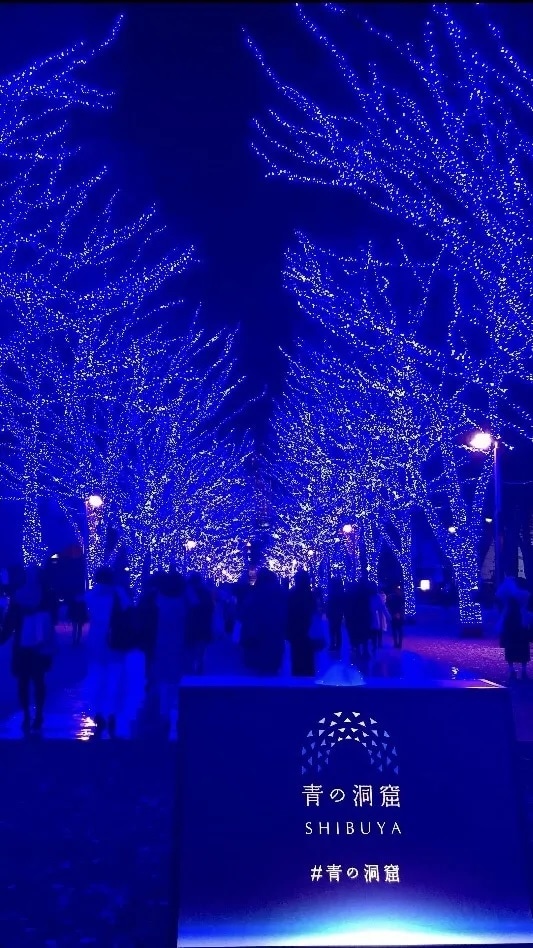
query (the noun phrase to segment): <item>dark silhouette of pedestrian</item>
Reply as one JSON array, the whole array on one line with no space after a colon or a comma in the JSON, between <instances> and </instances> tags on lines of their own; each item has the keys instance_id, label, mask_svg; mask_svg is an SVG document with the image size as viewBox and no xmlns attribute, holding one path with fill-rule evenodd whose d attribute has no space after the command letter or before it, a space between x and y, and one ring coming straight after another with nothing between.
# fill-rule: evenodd
<instances>
[{"instance_id":1,"label":"dark silhouette of pedestrian","mask_svg":"<svg viewBox=\"0 0 533 948\"><path fill-rule=\"evenodd\" d=\"M316 646L310 635L311 626L316 610L316 604L311 587L309 575L304 570L300 570L295 574L293 587L289 591L287 598L287 638L290 644L291 654L291 666L292 674L296 677L315 677L315 660Z\"/></svg>"},{"instance_id":2,"label":"dark silhouette of pedestrian","mask_svg":"<svg viewBox=\"0 0 533 948\"><path fill-rule=\"evenodd\" d=\"M237 599L235 591L231 583L226 582L221 585L219 592L219 601L222 612L224 631L227 637L232 636L237 618Z\"/></svg>"},{"instance_id":3,"label":"dark silhouette of pedestrian","mask_svg":"<svg viewBox=\"0 0 533 948\"><path fill-rule=\"evenodd\" d=\"M500 643L504 649L505 657L509 667L510 679L515 681L516 675L515 664L520 664L522 668L522 678L527 679L527 665L530 659L529 629L525 619L523 606L518 598L512 597L507 600L503 613L501 628Z\"/></svg>"},{"instance_id":4,"label":"dark silhouette of pedestrian","mask_svg":"<svg viewBox=\"0 0 533 948\"><path fill-rule=\"evenodd\" d=\"M280 672L283 661L286 626L285 600L276 575L267 568L261 568L258 572L255 584L251 587L242 607L242 626L241 639L244 661L247 668L257 674L275 676Z\"/></svg>"},{"instance_id":5,"label":"dark silhouette of pedestrian","mask_svg":"<svg viewBox=\"0 0 533 948\"><path fill-rule=\"evenodd\" d=\"M386 605L386 594L381 590L379 590L376 583L372 582L368 584L370 596L370 630L373 653L375 654L378 648L382 648L383 638L383 633L389 629L390 615Z\"/></svg>"},{"instance_id":6,"label":"dark silhouette of pedestrian","mask_svg":"<svg viewBox=\"0 0 533 948\"><path fill-rule=\"evenodd\" d=\"M345 593L345 620L352 651L352 659L355 660L360 658L369 659L369 643L371 636L371 613L370 602L372 593L371 586L367 580L362 579L357 582L350 583Z\"/></svg>"},{"instance_id":7,"label":"dark silhouette of pedestrian","mask_svg":"<svg viewBox=\"0 0 533 948\"><path fill-rule=\"evenodd\" d=\"M330 641L330 647L331 651L338 654L341 649L341 635L342 623L344 615L344 587L341 577L332 577L329 584L326 605L326 613L329 625Z\"/></svg>"},{"instance_id":8,"label":"dark silhouette of pedestrian","mask_svg":"<svg viewBox=\"0 0 533 948\"><path fill-rule=\"evenodd\" d=\"M45 678L52 665L55 640L55 631L53 619L54 609L54 598L44 584L42 573L37 564L29 564L25 571L23 585L17 590L12 598L4 620L2 638L4 642L13 636L12 671L18 683L18 694L23 716L23 728L26 733L31 729L38 731L42 729L46 689ZM30 711L32 685L35 705L35 715L32 723Z\"/></svg>"},{"instance_id":9,"label":"dark silhouette of pedestrian","mask_svg":"<svg viewBox=\"0 0 533 948\"><path fill-rule=\"evenodd\" d=\"M212 641L213 633L213 618L214 606L212 596L203 581L201 574L194 572L188 575L186 584L185 599L185 643L186 669L189 674L202 674L206 646Z\"/></svg>"},{"instance_id":10,"label":"dark silhouette of pedestrian","mask_svg":"<svg viewBox=\"0 0 533 948\"><path fill-rule=\"evenodd\" d=\"M144 582L136 607L138 619L137 624L140 635L140 646L145 656L147 681L150 681L153 668L156 644L158 615L157 604L158 584L156 575L150 575Z\"/></svg>"},{"instance_id":11,"label":"dark silhouette of pedestrian","mask_svg":"<svg viewBox=\"0 0 533 948\"><path fill-rule=\"evenodd\" d=\"M168 734L177 728L179 683L185 671L186 584L184 576L176 572L158 574L156 582L155 609L155 633L151 671L151 693L155 698L160 719ZM149 621L153 622L152 603L150 603L150 614Z\"/></svg>"},{"instance_id":12,"label":"dark silhouette of pedestrian","mask_svg":"<svg viewBox=\"0 0 533 948\"><path fill-rule=\"evenodd\" d=\"M403 645L403 634L405 619L405 598L401 586L397 584L389 594L387 598L387 605L391 619L391 629L394 647L401 649Z\"/></svg>"},{"instance_id":13,"label":"dark silhouette of pedestrian","mask_svg":"<svg viewBox=\"0 0 533 948\"><path fill-rule=\"evenodd\" d=\"M80 645L82 640L83 626L89 621L89 617L87 605L85 598L85 593L68 599L67 606L67 613L72 629L72 640L74 645Z\"/></svg>"}]
</instances>

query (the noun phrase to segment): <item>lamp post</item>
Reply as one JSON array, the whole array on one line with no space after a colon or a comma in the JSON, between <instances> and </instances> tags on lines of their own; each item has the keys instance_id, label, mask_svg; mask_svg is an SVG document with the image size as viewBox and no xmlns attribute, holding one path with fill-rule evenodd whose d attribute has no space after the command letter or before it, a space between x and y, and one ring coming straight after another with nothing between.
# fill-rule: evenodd
<instances>
[{"instance_id":1,"label":"lamp post","mask_svg":"<svg viewBox=\"0 0 533 948\"><path fill-rule=\"evenodd\" d=\"M93 509L98 509L102 507L104 502L102 497L98 494L92 494L88 496L87 501L88 506Z\"/></svg>"},{"instance_id":2,"label":"lamp post","mask_svg":"<svg viewBox=\"0 0 533 948\"><path fill-rule=\"evenodd\" d=\"M314 587L316 578L315 575L314 562L315 550L308 548L306 552L307 552L307 562L311 583Z\"/></svg>"},{"instance_id":3,"label":"lamp post","mask_svg":"<svg viewBox=\"0 0 533 948\"><path fill-rule=\"evenodd\" d=\"M499 587L501 579L501 533L500 529L501 509L501 489L499 455L501 450L498 438L486 431L479 431L474 433L470 440L470 446L476 450L486 452L492 449L493 469L494 497L493 533L494 545L494 568L495 592ZM486 522L490 522L490 518L486 518Z\"/></svg>"},{"instance_id":4,"label":"lamp post","mask_svg":"<svg viewBox=\"0 0 533 948\"><path fill-rule=\"evenodd\" d=\"M184 542L184 571L186 575L188 570L189 553L196 548L197 544L195 540L189 539Z\"/></svg>"},{"instance_id":5,"label":"lamp post","mask_svg":"<svg viewBox=\"0 0 533 948\"><path fill-rule=\"evenodd\" d=\"M356 539L353 525L349 523L342 525L342 532L346 540L349 544L350 557L351 563L351 581L355 583L356 577L355 547Z\"/></svg>"},{"instance_id":6,"label":"lamp post","mask_svg":"<svg viewBox=\"0 0 533 948\"><path fill-rule=\"evenodd\" d=\"M104 544L104 537L102 536L104 499L99 493L93 492L86 497L85 501L88 535L88 547L86 559L87 577L89 589L91 588L94 578L94 574L102 556Z\"/></svg>"}]
</instances>

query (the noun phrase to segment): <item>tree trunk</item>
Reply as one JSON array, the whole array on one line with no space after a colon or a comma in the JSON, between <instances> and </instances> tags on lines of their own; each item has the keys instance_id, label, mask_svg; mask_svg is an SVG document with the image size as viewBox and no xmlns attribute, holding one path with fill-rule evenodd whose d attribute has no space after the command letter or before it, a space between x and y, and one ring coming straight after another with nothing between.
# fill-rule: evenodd
<instances>
[{"instance_id":1,"label":"tree trunk","mask_svg":"<svg viewBox=\"0 0 533 948\"><path fill-rule=\"evenodd\" d=\"M368 579L372 582L378 584L378 569L379 557L381 550L381 541L378 546L374 540L374 536L372 526L365 517L363 528L363 538L366 563L366 571Z\"/></svg>"},{"instance_id":2,"label":"tree trunk","mask_svg":"<svg viewBox=\"0 0 533 948\"><path fill-rule=\"evenodd\" d=\"M405 605L405 615L406 619L411 620L415 618L416 612L416 607L415 590L412 566L412 561L411 550L407 551L403 550L398 553L398 558L402 574L403 590Z\"/></svg>"},{"instance_id":3,"label":"tree trunk","mask_svg":"<svg viewBox=\"0 0 533 948\"><path fill-rule=\"evenodd\" d=\"M23 526L22 548L24 564L35 563L41 565L45 550L43 541L41 524L38 501L36 494L31 494L31 496L26 496L24 503Z\"/></svg>"},{"instance_id":4,"label":"tree trunk","mask_svg":"<svg viewBox=\"0 0 533 948\"><path fill-rule=\"evenodd\" d=\"M362 567L360 551L360 542L359 538L356 538L351 546L350 552L349 553L351 565L351 570L352 574L350 578L356 581L360 581L362 574Z\"/></svg>"},{"instance_id":5,"label":"tree trunk","mask_svg":"<svg viewBox=\"0 0 533 948\"><path fill-rule=\"evenodd\" d=\"M106 519L103 506L95 508L86 501L87 530L88 536L87 555L86 559L88 584L92 588L96 571L104 565L106 530Z\"/></svg>"},{"instance_id":6,"label":"tree trunk","mask_svg":"<svg viewBox=\"0 0 533 948\"><path fill-rule=\"evenodd\" d=\"M481 637L483 633L481 606L474 599L478 589L478 557L477 550L468 537L464 543L454 543L455 550L450 557L454 573L459 600L459 613L461 633L464 637Z\"/></svg>"},{"instance_id":7,"label":"tree trunk","mask_svg":"<svg viewBox=\"0 0 533 948\"><path fill-rule=\"evenodd\" d=\"M155 537L150 538L150 529L144 524L140 524L137 532L133 535L131 530L128 539L128 561L130 588L136 601L141 593L146 562L149 557L150 567L159 572L162 568L160 549L156 543Z\"/></svg>"},{"instance_id":8,"label":"tree trunk","mask_svg":"<svg viewBox=\"0 0 533 948\"><path fill-rule=\"evenodd\" d=\"M405 604L405 615L407 620L414 620L416 613L416 607L415 590L412 563L412 528L410 512L407 519L402 519L398 516L391 518L391 523L398 535L399 543L391 543L391 547L399 563L402 575L402 581Z\"/></svg>"}]
</instances>

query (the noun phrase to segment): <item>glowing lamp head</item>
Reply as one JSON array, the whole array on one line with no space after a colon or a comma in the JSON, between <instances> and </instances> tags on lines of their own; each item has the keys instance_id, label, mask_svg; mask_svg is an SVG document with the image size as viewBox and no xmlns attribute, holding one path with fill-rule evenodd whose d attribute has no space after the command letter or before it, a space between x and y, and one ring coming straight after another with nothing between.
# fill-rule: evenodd
<instances>
[{"instance_id":1,"label":"glowing lamp head","mask_svg":"<svg viewBox=\"0 0 533 948\"><path fill-rule=\"evenodd\" d=\"M104 501L102 497L98 494L91 494L87 499L87 503L90 508L94 509L98 509L102 507Z\"/></svg>"},{"instance_id":2,"label":"glowing lamp head","mask_svg":"<svg viewBox=\"0 0 533 948\"><path fill-rule=\"evenodd\" d=\"M488 432L484 431L479 431L474 433L470 439L470 446L476 450L483 451L488 451L492 445L493 441L492 435Z\"/></svg>"},{"instance_id":3,"label":"glowing lamp head","mask_svg":"<svg viewBox=\"0 0 533 948\"><path fill-rule=\"evenodd\" d=\"M191 551L196 548L197 544L196 541L192 540L187 540L185 544L185 547L187 551Z\"/></svg>"},{"instance_id":4,"label":"glowing lamp head","mask_svg":"<svg viewBox=\"0 0 533 948\"><path fill-rule=\"evenodd\" d=\"M452 525L453 526L448 527L448 531L450 534L454 534L457 532L457 528L456 527Z\"/></svg>"},{"instance_id":5,"label":"glowing lamp head","mask_svg":"<svg viewBox=\"0 0 533 948\"><path fill-rule=\"evenodd\" d=\"M353 526L350 524L344 524L342 528L342 532L346 535L350 535L353 531Z\"/></svg>"},{"instance_id":6,"label":"glowing lamp head","mask_svg":"<svg viewBox=\"0 0 533 948\"><path fill-rule=\"evenodd\" d=\"M429 579L421 579L420 584L420 590L425 592L429 591L431 587L431 583Z\"/></svg>"}]
</instances>

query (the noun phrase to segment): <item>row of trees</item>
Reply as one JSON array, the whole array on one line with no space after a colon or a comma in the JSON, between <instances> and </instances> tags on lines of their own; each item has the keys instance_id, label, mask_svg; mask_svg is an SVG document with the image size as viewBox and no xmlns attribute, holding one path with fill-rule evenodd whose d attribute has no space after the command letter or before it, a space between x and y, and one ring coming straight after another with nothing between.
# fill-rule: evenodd
<instances>
[{"instance_id":1,"label":"row of trees","mask_svg":"<svg viewBox=\"0 0 533 948\"><path fill-rule=\"evenodd\" d=\"M380 547L385 543L395 551L402 569L410 610L413 606L411 551L413 510L422 511L455 573L462 620L466 625L482 621L476 598L480 533L492 470L491 449L474 458L467 440L473 430L483 429L507 445L533 436L527 393L533 366L531 177L533 77L506 48L497 29L487 22L479 4L465 11L441 3L430 9L420 42L401 43L364 19L356 8L299 5L295 5L304 29L340 79L345 113L333 112L324 103L282 82L251 40L247 39L279 96L281 106L256 125L254 148L267 165L268 174L311 186L344 189L363 220L373 206L383 231L395 239L355 250L351 258L319 248L313 240L299 234L286 258L285 281L309 321L311 342L302 343L289 361L287 392L278 407L275 425L279 454L272 476L284 487L285 509L277 529L282 545L291 537L300 546L327 556L343 522L357 525L370 575L375 578Z\"/></svg>"},{"instance_id":2,"label":"row of trees","mask_svg":"<svg viewBox=\"0 0 533 948\"><path fill-rule=\"evenodd\" d=\"M3 496L23 503L23 552L25 561L41 561L45 553L41 516L44 501L58 504L86 552L90 579L98 566L126 548L133 587L138 589L147 556L156 568L187 555L189 568L210 557L212 573L219 577L243 567L239 532L249 530L249 507L244 464L250 448L233 436L229 406L240 383L235 371L234 333L208 334L196 317L188 323L172 298L177 282L195 262L195 248L166 251L154 208L128 222L105 169L86 174L77 151L69 145L70 119L76 110L109 107L109 96L84 84L77 75L104 47L86 52L78 46L35 65L0 84L0 298L3 320L0 343L1 483ZM106 540L111 532L117 539L111 551ZM80 508L87 516L87 524L80 523Z\"/></svg>"},{"instance_id":3,"label":"row of trees","mask_svg":"<svg viewBox=\"0 0 533 948\"><path fill-rule=\"evenodd\" d=\"M481 427L502 443L533 437L532 419L522 393L532 380L531 143L532 76L519 65L478 7L456 13L443 4L433 8L420 43L401 44L348 9L328 4L315 8L296 5L304 28L339 75L348 107L344 115L282 82L254 48L287 111L256 124L255 147L272 174L357 195L362 228L367 206L373 206L387 238L346 255L321 248L312 238L298 233L286 258L285 282L310 323L307 338L287 360L287 385L274 417L277 454L268 473L278 488L272 520L271 562L287 573L297 564L332 558L341 525L351 524L350 553L375 577L383 544L395 552L403 574L409 612L415 607L411 564L413 511L423 513L455 572L463 623L481 621L473 593L477 585L479 536L491 473L491 452L473 456L467 435ZM255 488L246 472L251 448L234 437L232 411L240 396L232 333L208 334L196 318L187 323L173 299L174 289L196 260L194 247L168 251L154 209L127 221L105 170L88 171L70 141L70 117L79 109L109 108L110 97L77 78L113 36L97 49L71 48L0 83L0 298L3 320L0 340L1 482L3 495L24 504L24 559L41 559L44 549L40 510L45 499L58 505L85 543L78 515L80 503L88 516L88 570L126 547L136 588L148 556L159 567L186 553L189 565L207 565L213 575L237 574L243 566L243 545L254 529ZM352 28L357 55L344 53ZM99 508L85 503L92 494L104 500ZM117 540L112 551L106 541L111 531Z\"/></svg>"}]
</instances>

